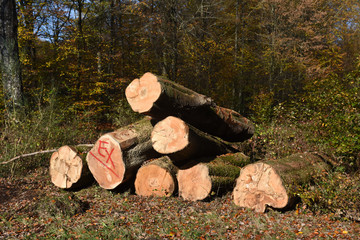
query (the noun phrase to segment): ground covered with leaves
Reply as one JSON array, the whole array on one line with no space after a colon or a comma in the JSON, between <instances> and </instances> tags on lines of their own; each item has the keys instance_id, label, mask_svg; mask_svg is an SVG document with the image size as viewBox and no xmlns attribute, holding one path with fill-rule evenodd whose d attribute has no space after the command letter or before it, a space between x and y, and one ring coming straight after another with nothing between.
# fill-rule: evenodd
<instances>
[{"instance_id":1,"label":"ground covered with leaves","mask_svg":"<svg viewBox=\"0 0 360 240\"><path fill-rule=\"evenodd\" d=\"M95 184L75 192L64 191L55 187L51 182L46 168L39 168L22 177L0 178L0 239L47 239L51 238L70 239L201 239L328 239L356 239L360 234L360 223L340 218L333 214L316 214L308 209L300 202L295 209L283 212L271 209L264 214L255 213L250 210L237 207L232 201L230 193L224 196L203 201L193 202L185 201L178 197L162 198L147 198L136 196L129 191L123 192L113 192L105 190Z\"/></svg>"}]
</instances>

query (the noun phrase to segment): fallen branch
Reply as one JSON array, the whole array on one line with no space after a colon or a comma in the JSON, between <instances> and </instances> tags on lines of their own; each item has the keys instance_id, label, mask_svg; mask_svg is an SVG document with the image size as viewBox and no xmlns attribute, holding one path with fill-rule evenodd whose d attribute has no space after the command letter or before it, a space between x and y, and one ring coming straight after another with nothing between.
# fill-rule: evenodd
<instances>
[{"instance_id":1,"label":"fallen branch","mask_svg":"<svg viewBox=\"0 0 360 240\"><path fill-rule=\"evenodd\" d=\"M1 162L0 164L3 165L10 163L18 159L25 157L33 156L41 154L57 152L56 151L59 149L57 148L49 150L43 150L36 152L29 153L20 155L13 158L5 162ZM95 145L93 144L79 144L74 147L91 147Z\"/></svg>"}]
</instances>

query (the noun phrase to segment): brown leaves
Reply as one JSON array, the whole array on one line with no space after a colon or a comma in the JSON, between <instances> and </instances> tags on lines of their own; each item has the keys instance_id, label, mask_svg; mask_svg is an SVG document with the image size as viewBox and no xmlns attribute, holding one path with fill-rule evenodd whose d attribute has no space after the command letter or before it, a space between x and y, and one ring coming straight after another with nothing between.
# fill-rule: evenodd
<instances>
[{"instance_id":1,"label":"brown leaves","mask_svg":"<svg viewBox=\"0 0 360 240\"><path fill-rule=\"evenodd\" d=\"M327 215L315 215L300 206L297 210L282 213L271 210L265 214L257 214L245 209L240 209L233 204L230 195L215 199L209 202L189 202L176 198L143 198L135 195L112 193L96 186L81 190L73 195L68 195L63 191L57 189L50 184L40 185L40 182L44 181L44 175L30 175L20 179L15 179L11 181L7 179L0 179L0 187L13 190L17 186L19 194L12 198L6 203L0 202L0 235L10 238L55 238L82 239L86 238L99 239L109 238L118 239L130 238L141 239L212 239L216 238L233 239L242 239L246 238L261 239L267 238L278 239L287 239L302 238L306 239L321 238L331 238L354 239L360 234L360 229L357 223L334 221ZM39 192L53 197L54 201L64 196L69 202L74 201L75 197L83 201L89 202L89 207L87 211L70 216L56 217L48 216L38 217L32 208L22 208L20 207L32 205L47 196L36 195L37 200L33 200L36 187ZM27 183L28 190L24 184L15 184L20 182Z\"/></svg>"}]
</instances>

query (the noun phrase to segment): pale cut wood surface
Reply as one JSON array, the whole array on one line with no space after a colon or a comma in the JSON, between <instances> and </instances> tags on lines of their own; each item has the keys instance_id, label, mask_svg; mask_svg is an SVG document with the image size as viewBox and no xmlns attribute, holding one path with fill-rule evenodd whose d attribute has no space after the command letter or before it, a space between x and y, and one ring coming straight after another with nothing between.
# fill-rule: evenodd
<instances>
[{"instance_id":1,"label":"pale cut wood surface","mask_svg":"<svg viewBox=\"0 0 360 240\"><path fill-rule=\"evenodd\" d=\"M158 159L152 160L146 164L140 167L136 175L135 184L134 182L136 194L142 196L156 196L163 197L172 195L177 187L177 182L176 177L177 169L172 163L170 159L166 156L165 156Z\"/></svg>"},{"instance_id":2,"label":"pale cut wood surface","mask_svg":"<svg viewBox=\"0 0 360 240\"><path fill-rule=\"evenodd\" d=\"M304 184L309 183L312 179L323 171L329 171L331 159L322 154L316 153L299 153L281 159L264 161L251 164L248 165L242 169L239 176L236 181L236 185L233 192L234 203L239 206L253 209L257 212L265 212L267 206L280 209L290 207L294 203L296 190Z\"/></svg>"},{"instance_id":3,"label":"pale cut wood surface","mask_svg":"<svg viewBox=\"0 0 360 240\"><path fill-rule=\"evenodd\" d=\"M162 154L167 154L176 165L186 164L189 160L199 158L219 155L226 153L232 153L238 151L229 144L222 140L205 133L189 125L179 118L171 116L169 116L155 125L151 134L151 140L155 150Z\"/></svg>"},{"instance_id":4,"label":"pale cut wood surface","mask_svg":"<svg viewBox=\"0 0 360 240\"><path fill-rule=\"evenodd\" d=\"M84 158L78 151L75 147L65 145L61 147L55 152L54 152L50 158L50 163L49 172L51 179L52 183L56 186L60 188L66 189L70 189L74 187L78 187L80 182L86 178L87 178L87 181L91 181L91 177L87 176L90 175L86 162L82 159ZM86 185L86 182L82 183ZM90 149L89 147L86 148Z\"/></svg>"}]
</instances>

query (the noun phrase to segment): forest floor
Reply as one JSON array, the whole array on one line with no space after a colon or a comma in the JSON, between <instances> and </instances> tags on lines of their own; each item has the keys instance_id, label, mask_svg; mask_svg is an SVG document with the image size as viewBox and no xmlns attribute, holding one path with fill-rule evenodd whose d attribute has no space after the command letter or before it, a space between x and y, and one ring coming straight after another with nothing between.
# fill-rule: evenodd
<instances>
[{"instance_id":1,"label":"forest floor","mask_svg":"<svg viewBox=\"0 0 360 240\"><path fill-rule=\"evenodd\" d=\"M333 215L314 214L300 203L295 209L283 212L271 209L263 214L255 213L250 210L237 207L232 201L230 193L221 197L215 197L206 201L191 202L185 201L178 197L160 198L152 197L148 198L140 197L128 191L120 193L105 190L94 184L84 189L74 192L65 191L57 188L50 181L47 168L39 168L22 177L0 178L0 239L112 239L357 239L360 235L360 223L338 219Z\"/></svg>"}]
</instances>

